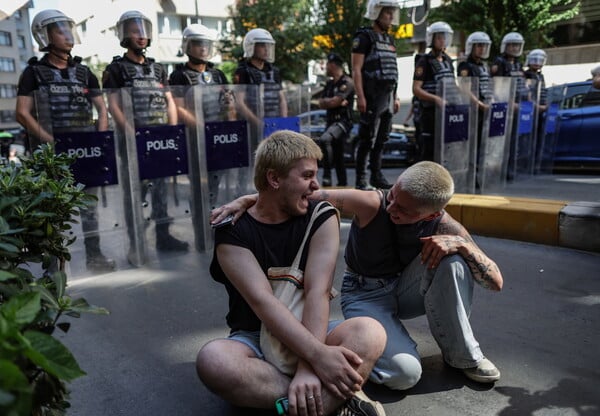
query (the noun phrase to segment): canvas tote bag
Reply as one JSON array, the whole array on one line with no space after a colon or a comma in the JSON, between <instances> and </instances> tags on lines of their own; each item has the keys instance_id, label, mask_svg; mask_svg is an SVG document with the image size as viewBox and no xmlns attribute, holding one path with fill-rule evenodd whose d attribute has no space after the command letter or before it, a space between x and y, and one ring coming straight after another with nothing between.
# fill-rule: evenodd
<instances>
[{"instance_id":1,"label":"canvas tote bag","mask_svg":"<svg viewBox=\"0 0 600 416\"><path fill-rule=\"evenodd\" d=\"M321 201L315 208L312 214L302 242L291 267L270 267L267 272L268 279L274 294L281 302L285 304L299 321L302 317L304 301L303 271L299 269L300 260L314 221L322 214L331 210L337 210L325 201ZM280 370L283 374L292 375L296 372L298 357L282 343L272 335L263 323L260 334L260 345L266 360ZM330 295L330 300L338 293L332 288Z\"/></svg>"}]
</instances>

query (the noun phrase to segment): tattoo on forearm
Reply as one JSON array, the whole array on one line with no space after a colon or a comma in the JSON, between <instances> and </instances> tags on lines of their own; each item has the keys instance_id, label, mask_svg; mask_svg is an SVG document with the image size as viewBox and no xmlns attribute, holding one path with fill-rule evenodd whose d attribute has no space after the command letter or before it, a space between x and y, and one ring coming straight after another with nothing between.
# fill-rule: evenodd
<instances>
[{"instance_id":1,"label":"tattoo on forearm","mask_svg":"<svg viewBox=\"0 0 600 416\"><path fill-rule=\"evenodd\" d=\"M485 256L480 253L472 253L465 257L465 261L466 261L472 273L474 279L484 287L489 289L492 285L493 281L493 276L489 273L495 270L494 266L488 263L484 263Z\"/></svg>"}]
</instances>

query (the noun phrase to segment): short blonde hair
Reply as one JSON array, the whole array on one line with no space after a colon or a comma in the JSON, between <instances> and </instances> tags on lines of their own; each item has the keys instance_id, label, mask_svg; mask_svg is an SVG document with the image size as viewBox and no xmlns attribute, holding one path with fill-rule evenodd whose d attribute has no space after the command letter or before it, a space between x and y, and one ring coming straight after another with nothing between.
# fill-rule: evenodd
<instances>
[{"instance_id":1,"label":"short blonde hair","mask_svg":"<svg viewBox=\"0 0 600 416\"><path fill-rule=\"evenodd\" d=\"M286 177L296 161L304 158L320 160L323 155L321 150L314 140L302 134L288 130L281 130L273 133L262 141L258 146L255 154L254 183L257 190L262 192L268 188L267 172L272 169L279 175Z\"/></svg>"},{"instance_id":2,"label":"short blonde hair","mask_svg":"<svg viewBox=\"0 0 600 416\"><path fill-rule=\"evenodd\" d=\"M398 178L398 183L402 191L405 191L421 203L424 210L440 211L447 205L454 193L454 183L452 177L446 168L437 163L428 161L422 161L411 166L404 171Z\"/></svg>"}]
</instances>

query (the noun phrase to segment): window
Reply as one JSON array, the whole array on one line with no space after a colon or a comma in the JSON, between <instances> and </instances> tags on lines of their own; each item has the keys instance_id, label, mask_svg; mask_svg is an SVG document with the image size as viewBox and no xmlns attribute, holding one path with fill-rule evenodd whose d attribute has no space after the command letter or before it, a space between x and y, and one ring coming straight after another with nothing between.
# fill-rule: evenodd
<instances>
[{"instance_id":1,"label":"window","mask_svg":"<svg viewBox=\"0 0 600 416\"><path fill-rule=\"evenodd\" d=\"M169 35L178 37L182 35L183 30L181 17L177 15L170 15L158 14L159 30L159 34L164 35Z\"/></svg>"},{"instance_id":2,"label":"window","mask_svg":"<svg viewBox=\"0 0 600 416\"><path fill-rule=\"evenodd\" d=\"M18 48L21 49L26 49L26 39L24 36L20 35L18 35L17 38Z\"/></svg>"},{"instance_id":3,"label":"window","mask_svg":"<svg viewBox=\"0 0 600 416\"><path fill-rule=\"evenodd\" d=\"M15 63L14 59L10 58L0 57L0 72L15 72Z\"/></svg>"},{"instance_id":4,"label":"window","mask_svg":"<svg viewBox=\"0 0 600 416\"><path fill-rule=\"evenodd\" d=\"M4 31L0 31L0 46L12 46L12 42L11 33L9 32Z\"/></svg>"},{"instance_id":5,"label":"window","mask_svg":"<svg viewBox=\"0 0 600 416\"><path fill-rule=\"evenodd\" d=\"M17 88L16 85L8 84L0 84L0 98L12 98L16 97L17 92Z\"/></svg>"}]
</instances>

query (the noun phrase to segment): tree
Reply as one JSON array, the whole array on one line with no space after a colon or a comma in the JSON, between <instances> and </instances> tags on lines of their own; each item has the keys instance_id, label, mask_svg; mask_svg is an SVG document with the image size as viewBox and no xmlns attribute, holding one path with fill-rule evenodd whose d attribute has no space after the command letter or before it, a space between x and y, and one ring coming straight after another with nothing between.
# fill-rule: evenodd
<instances>
[{"instance_id":1,"label":"tree","mask_svg":"<svg viewBox=\"0 0 600 416\"><path fill-rule=\"evenodd\" d=\"M350 66L350 60L352 44L356 30L360 27L370 23L363 18L364 17L367 0L319 0L317 4L316 16L319 27L313 42L315 47L321 49L321 58L324 58L328 53L333 52L338 53Z\"/></svg>"},{"instance_id":2,"label":"tree","mask_svg":"<svg viewBox=\"0 0 600 416\"><path fill-rule=\"evenodd\" d=\"M302 83L306 79L307 64L310 60L319 56L319 51L313 47L312 41L315 30L312 1L308 0L238 0L234 6L230 7L230 14L234 22L234 38L224 42L225 52L229 52L234 58L240 59L243 55L242 42L243 38L248 31L258 27L268 30L276 41L276 50L275 57L276 65L281 70L282 78L297 83Z\"/></svg>"},{"instance_id":3,"label":"tree","mask_svg":"<svg viewBox=\"0 0 600 416\"><path fill-rule=\"evenodd\" d=\"M571 18L578 14L581 1L575 0L443 0L443 5L436 9L432 10L429 21L443 20L450 24L456 33L461 31L466 35L476 31L486 31L492 40L491 56L498 55L502 38L506 33L514 31L521 33L525 40L525 49L542 48L552 44L551 33L558 22Z\"/></svg>"}]
</instances>

